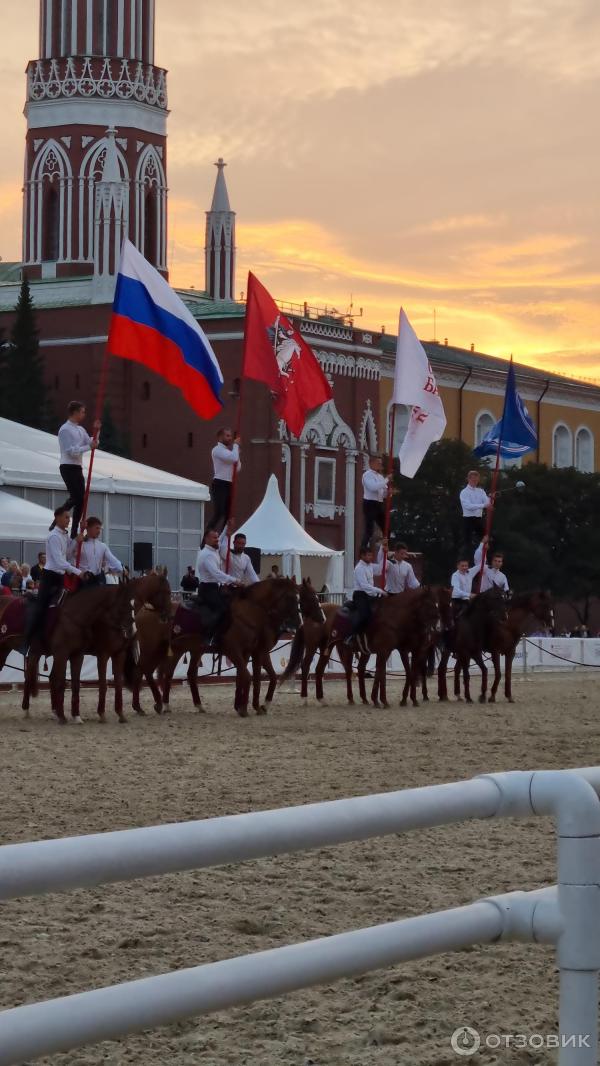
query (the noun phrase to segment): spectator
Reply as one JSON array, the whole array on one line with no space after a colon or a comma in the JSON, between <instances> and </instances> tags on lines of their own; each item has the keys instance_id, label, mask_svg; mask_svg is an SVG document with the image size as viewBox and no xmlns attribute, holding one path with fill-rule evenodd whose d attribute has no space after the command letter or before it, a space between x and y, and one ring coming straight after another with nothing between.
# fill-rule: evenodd
<instances>
[{"instance_id":1,"label":"spectator","mask_svg":"<svg viewBox=\"0 0 600 1066\"><path fill-rule=\"evenodd\" d=\"M269 575L270 578L278 578L280 577L280 573L279 568L275 563L271 568Z\"/></svg>"},{"instance_id":2,"label":"spectator","mask_svg":"<svg viewBox=\"0 0 600 1066\"><path fill-rule=\"evenodd\" d=\"M192 593L197 591L199 586L199 581L197 577L193 566L188 566L186 574L181 578L180 586L185 593Z\"/></svg>"},{"instance_id":3,"label":"spectator","mask_svg":"<svg viewBox=\"0 0 600 1066\"><path fill-rule=\"evenodd\" d=\"M0 557L0 582L5 573L8 569L9 565L9 561L8 557Z\"/></svg>"},{"instance_id":4,"label":"spectator","mask_svg":"<svg viewBox=\"0 0 600 1066\"><path fill-rule=\"evenodd\" d=\"M31 576L31 571L28 564L22 564L20 568L21 578L21 591L25 592L34 588L34 582Z\"/></svg>"},{"instance_id":5,"label":"spectator","mask_svg":"<svg viewBox=\"0 0 600 1066\"><path fill-rule=\"evenodd\" d=\"M45 552L40 552L37 557L38 561L31 569L31 578L35 583L39 583L44 568L46 564L46 557Z\"/></svg>"},{"instance_id":6,"label":"spectator","mask_svg":"<svg viewBox=\"0 0 600 1066\"><path fill-rule=\"evenodd\" d=\"M19 565L16 560L11 560L1 579L1 585L10 589L20 588L20 570Z\"/></svg>"}]
</instances>

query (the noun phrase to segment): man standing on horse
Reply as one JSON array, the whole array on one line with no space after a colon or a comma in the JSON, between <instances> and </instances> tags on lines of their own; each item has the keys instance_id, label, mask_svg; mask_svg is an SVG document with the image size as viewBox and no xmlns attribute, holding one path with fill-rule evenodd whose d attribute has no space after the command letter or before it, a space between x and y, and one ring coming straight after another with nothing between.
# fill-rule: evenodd
<instances>
[{"instance_id":1,"label":"man standing on horse","mask_svg":"<svg viewBox=\"0 0 600 1066\"><path fill-rule=\"evenodd\" d=\"M354 618L353 633L345 641L350 644L355 635L360 642L362 634L366 631L371 620L373 604L377 599L386 595L385 591L374 584L374 576L380 576L383 570L383 563L374 563L372 550L368 546L360 548L360 558L354 570L353 603L354 607ZM383 548L387 549L387 541L383 540L382 544Z\"/></svg>"},{"instance_id":2,"label":"man standing on horse","mask_svg":"<svg viewBox=\"0 0 600 1066\"><path fill-rule=\"evenodd\" d=\"M63 590L65 573L80 576L82 571L70 562L68 558L69 541L68 530L70 519L70 508L64 505L55 509L54 518L46 543L46 564L42 572L37 598L36 611L27 628L26 643L29 644L34 634L42 631L46 611L55 595ZM82 534L77 539L82 540Z\"/></svg>"},{"instance_id":3,"label":"man standing on horse","mask_svg":"<svg viewBox=\"0 0 600 1066\"><path fill-rule=\"evenodd\" d=\"M478 471L473 470L468 473L467 484L460 493L460 500L463 518L463 525L464 551L469 557L469 562L472 548L482 540L485 531L483 520L483 511L492 506L492 501L479 484L480 476Z\"/></svg>"},{"instance_id":4,"label":"man standing on horse","mask_svg":"<svg viewBox=\"0 0 600 1066\"><path fill-rule=\"evenodd\" d=\"M123 574L123 565L110 551L107 545L99 539L102 531L102 521L96 517L90 517L86 524L86 533L81 545L80 570L86 577L86 587L95 585L106 584L105 573ZM76 558L78 541L72 541L68 551L68 558L73 562Z\"/></svg>"},{"instance_id":5,"label":"man standing on horse","mask_svg":"<svg viewBox=\"0 0 600 1066\"><path fill-rule=\"evenodd\" d=\"M228 615L228 602L222 593L225 586L238 586L236 578L224 572L219 551L219 536L216 530L208 530L205 535L203 545L198 552L196 564L196 575L199 581L197 603L200 608L207 608L210 618L210 628L212 635L209 646L215 643L220 632L226 623Z\"/></svg>"},{"instance_id":6,"label":"man standing on horse","mask_svg":"<svg viewBox=\"0 0 600 1066\"><path fill-rule=\"evenodd\" d=\"M245 551L247 538L243 533L237 533L233 539L233 544L229 556L229 573L240 585L247 586L258 582L259 578L254 569L250 557ZM218 541L220 555L224 568L227 563L228 550L231 533L235 526L234 519L230 518Z\"/></svg>"},{"instance_id":7,"label":"man standing on horse","mask_svg":"<svg viewBox=\"0 0 600 1066\"><path fill-rule=\"evenodd\" d=\"M365 525L362 543L363 548L370 543L376 524L383 534L385 527L385 506L384 502L390 490L390 476L386 477L382 474L382 459L377 456L371 456L369 462L369 467L362 476L363 492L363 512Z\"/></svg>"},{"instance_id":8,"label":"man standing on horse","mask_svg":"<svg viewBox=\"0 0 600 1066\"><path fill-rule=\"evenodd\" d=\"M68 419L61 427L58 434L58 440L60 448L60 474L70 495L64 505L67 509L73 509L72 540L77 537L83 508L85 493L85 482L82 467L82 457L85 452L97 447L101 423L96 420L93 427L95 434L93 438L89 437L82 424L86 414L85 405L79 401L73 401L67 406Z\"/></svg>"},{"instance_id":9,"label":"man standing on horse","mask_svg":"<svg viewBox=\"0 0 600 1066\"><path fill-rule=\"evenodd\" d=\"M496 587L506 594L509 592L509 585L506 575L502 572L503 560L503 553L495 551L491 557L491 566L485 565L481 581L480 592L484 592L491 588ZM487 537L484 537L475 553L474 562L479 572L480 570L484 546L487 546Z\"/></svg>"},{"instance_id":10,"label":"man standing on horse","mask_svg":"<svg viewBox=\"0 0 600 1066\"><path fill-rule=\"evenodd\" d=\"M214 474L211 486L211 497L213 504L213 513L210 521L209 528L220 533L227 521L231 507L231 498L234 470L241 471L240 452L240 441L228 427L218 430L217 437L217 443L211 452Z\"/></svg>"},{"instance_id":11,"label":"man standing on horse","mask_svg":"<svg viewBox=\"0 0 600 1066\"><path fill-rule=\"evenodd\" d=\"M385 591L389 594L394 595L401 593L409 589L415 589L420 587L420 583L416 577L412 565L407 561L408 551L407 545L401 542L397 542L392 553L388 558L388 565L386 569ZM381 546L378 553L377 561L378 565L383 564L384 552L383 546Z\"/></svg>"}]
</instances>

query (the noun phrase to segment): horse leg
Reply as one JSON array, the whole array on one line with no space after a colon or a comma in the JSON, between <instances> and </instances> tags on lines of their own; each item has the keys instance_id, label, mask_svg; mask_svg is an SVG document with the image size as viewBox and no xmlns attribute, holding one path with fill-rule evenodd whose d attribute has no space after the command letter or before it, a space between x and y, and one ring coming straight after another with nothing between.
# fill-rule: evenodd
<instances>
[{"instance_id":1,"label":"horse leg","mask_svg":"<svg viewBox=\"0 0 600 1066\"><path fill-rule=\"evenodd\" d=\"M463 681L465 696L465 700L468 704L473 702L470 692L470 674L469 670L470 664L470 658L464 658L462 667L463 671Z\"/></svg>"},{"instance_id":2,"label":"horse leg","mask_svg":"<svg viewBox=\"0 0 600 1066\"><path fill-rule=\"evenodd\" d=\"M514 699L512 695L512 668L515 651L514 649L511 651L506 653L505 658L505 697L509 702L514 703Z\"/></svg>"},{"instance_id":3,"label":"horse leg","mask_svg":"<svg viewBox=\"0 0 600 1066\"><path fill-rule=\"evenodd\" d=\"M455 664L454 671L454 695L457 701L461 701L460 678L461 668L464 672L464 666L457 657ZM467 676L468 674L468 665L467 667Z\"/></svg>"},{"instance_id":4,"label":"horse leg","mask_svg":"<svg viewBox=\"0 0 600 1066\"><path fill-rule=\"evenodd\" d=\"M268 705L273 701L273 697L277 686L277 675L272 663L271 658L269 653L264 655L262 664L268 677L269 681L264 704L259 707L258 714L266 714L268 711Z\"/></svg>"},{"instance_id":5,"label":"horse leg","mask_svg":"<svg viewBox=\"0 0 600 1066\"><path fill-rule=\"evenodd\" d=\"M428 657L424 657L421 663L420 669L421 675L421 693L423 702L429 702L427 679L428 677L428 665L427 667Z\"/></svg>"},{"instance_id":6,"label":"horse leg","mask_svg":"<svg viewBox=\"0 0 600 1066\"><path fill-rule=\"evenodd\" d=\"M256 714L259 714L260 700L261 679L262 667L260 657L256 655L252 657L252 707Z\"/></svg>"},{"instance_id":7,"label":"horse leg","mask_svg":"<svg viewBox=\"0 0 600 1066\"><path fill-rule=\"evenodd\" d=\"M320 654L315 673L316 699L321 706L326 706L326 702L324 696L324 692L323 679L325 671L331 657L332 648L325 648Z\"/></svg>"},{"instance_id":8,"label":"horse leg","mask_svg":"<svg viewBox=\"0 0 600 1066\"><path fill-rule=\"evenodd\" d=\"M487 687L488 671L483 658L483 654L481 653L474 657L475 662L481 671L481 692L479 698L480 703L487 703Z\"/></svg>"},{"instance_id":9,"label":"horse leg","mask_svg":"<svg viewBox=\"0 0 600 1066\"><path fill-rule=\"evenodd\" d=\"M65 725L67 720L64 711L64 701L66 685L66 669L67 661L54 655L53 665L50 676L51 702L53 712L61 725Z\"/></svg>"},{"instance_id":10,"label":"horse leg","mask_svg":"<svg viewBox=\"0 0 600 1066\"><path fill-rule=\"evenodd\" d=\"M83 662L83 656L79 655L71 658L70 662L71 672L71 717L74 724L84 724L80 714L80 684L81 670Z\"/></svg>"},{"instance_id":11,"label":"horse leg","mask_svg":"<svg viewBox=\"0 0 600 1066\"><path fill-rule=\"evenodd\" d=\"M388 656L383 652L381 655L381 661L382 665L380 679L380 698L382 707L388 709L389 705L387 698L387 660Z\"/></svg>"},{"instance_id":12,"label":"horse leg","mask_svg":"<svg viewBox=\"0 0 600 1066\"><path fill-rule=\"evenodd\" d=\"M501 659L499 651L492 651L492 659L494 670L494 678L489 697L489 702L494 703L496 699L496 695L501 679Z\"/></svg>"},{"instance_id":13,"label":"horse leg","mask_svg":"<svg viewBox=\"0 0 600 1066\"><path fill-rule=\"evenodd\" d=\"M123 702L124 668L124 658L125 652L115 655L112 659L114 694L114 704L115 712L120 723L124 725L127 721L124 713Z\"/></svg>"},{"instance_id":14,"label":"horse leg","mask_svg":"<svg viewBox=\"0 0 600 1066\"><path fill-rule=\"evenodd\" d=\"M146 672L146 680L151 691L152 696L154 700L154 710L158 715L162 715L162 695L160 687L154 677L153 671Z\"/></svg>"},{"instance_id":15,"label":"horse leg","mask_svg":"<svg viewBox=\"0 0 600 1066\"><path fill-rule=\"evenodd\" d=\"M447 666L450 654L448 650L444 648L442 651L438 668L438 698L440 702L448 702L447 678L446 674L447 670Z\"/></svg>"},{"instance_id":16,"label":"horse leg","mask_svg":"<svg viewBox=\"0 0 600 1066\"><path fill-rule=\"evenodd\" d=\"M357 676L359 688L359 693L361 700L364 705L369 705L369 700L367 696L365 680L366 670L369 657L362 653L358 657L357 672Z\"/></svg>"},{"instance_id":17,"label":"horse leg","mask_svg":"<svg viewBox=\"0 0 600 1066\"><path fill-rule=\"evenodd\" d=\"M200 713L204 713L204 709L202 705L198 684L197 675L202 652L201 649L196 652L190 652L190 660L187 675L187 679L191 694L194 706Z\"/></svg>"},{"instance_id":18,"label":"horse leg","mask_svg":"<svg viewBox=\"0 0 600 1066\"><path fill-rule=\"evenodd\" d=\"M345 671L347 694L347 703L354 706L354 701L352 679L353 654L352 650L344 646L343 651L338 644L338 652Z\"/></svg>"},{"instance_id":19,"label":"horse leg","mask_svg":"<svg viewBox=\"0 0 600 1066\"><path fill-rule=\"evenodd\" d=\"M417 697L417 683L419 675L419 660L417 654L413 652L410 656L409 662L410 676L410 697L413 707L418 707L419 703Z\"/></svg>"},{"instance_id":20,"label":"horse leg","mask_svg":"<svg viewBox=\"0 0 600 1066\"><path fill-rule=\"evenodd\" d=\"M97 713L100 720L103 724L105 721L106 706L107 684L106 677L107 659L104 655L97 657L98 683L98 696Z\"/></svg>"}]
</instances>

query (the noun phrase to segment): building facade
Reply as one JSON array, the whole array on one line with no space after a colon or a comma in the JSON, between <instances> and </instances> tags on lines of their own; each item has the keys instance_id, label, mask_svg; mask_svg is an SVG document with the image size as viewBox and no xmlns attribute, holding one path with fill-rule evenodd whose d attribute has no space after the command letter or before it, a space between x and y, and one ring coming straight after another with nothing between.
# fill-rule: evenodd
<instances>
[{"instance_id":1,"label":"building facade","mask_svg":"<svg viewBox=\"0 0 600 1066\"><path fill-rule=\"evenodd\" d=\"M97 391L122 240L127 235L152 264L167 274L167 74L154 63L154 0L41 0L39 57L27 66L26 139L22 268L32 283L49 399L59 425L69 400L80 397L92 410ZM310 417L299 440L276 418L266 387L241 380L244 304L235 301L235 214L231 208L223 161L219 158L211 209L206 213L205 291L180 291L180 296L208 334L225 377L222 415L208 424L198 419L175 390L137 364L112 359L106 396L113 420L128 439L131 458L207 484L212 478L210 454L219 425L235 425L242 404L243 465L234 509L240 526L262 499L269 475L276 472L285 504L313 537L330 547L346 551L346 579L349 583L361 534L361 478L369 453L388 451L395 337L363 329L341 314L300 304L282 307L312 347L332 385L334 398ZM517 384L540 431L539 458L550 465L599 470L600 388L517 365ZM500 415L507 364L476 352L425 343L442 394L448 422L446 433L473 446ZM18 270L3 263L0 285L0 326L9 331L18 293ZM395 432L399 440L408 421L408 411L399 411Z\"/></svg>"}]
</instances>

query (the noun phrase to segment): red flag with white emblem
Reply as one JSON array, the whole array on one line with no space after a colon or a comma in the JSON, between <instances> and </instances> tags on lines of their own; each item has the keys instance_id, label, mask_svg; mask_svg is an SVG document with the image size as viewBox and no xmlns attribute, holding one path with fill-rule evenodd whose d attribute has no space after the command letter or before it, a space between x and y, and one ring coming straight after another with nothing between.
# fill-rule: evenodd
<instances>
[{"instance_id":1,"label":"red flag with white emblem","mask_svg":"<svg viewBox=\"0 0 600 1066\"><path fill-rule=\"evenodd\" d=\"M332 398L332 390L314 353L288 319L277 307L272 297L250 271L248 281L242 376L265 383L272 393L275 410L295 436L299 437L305 424L308 413Z\"/></svg>"}]
</instances>

